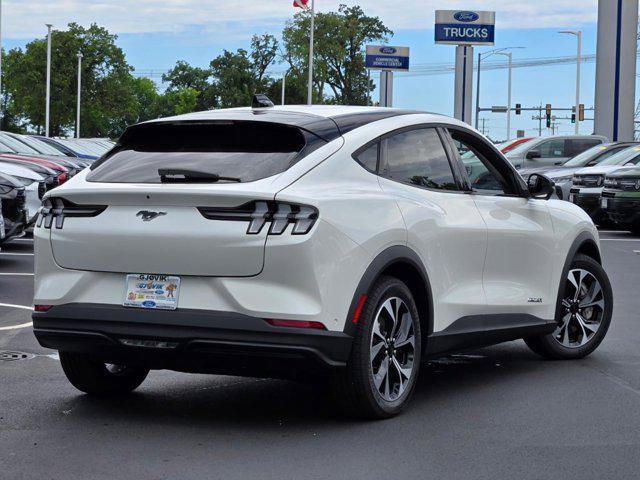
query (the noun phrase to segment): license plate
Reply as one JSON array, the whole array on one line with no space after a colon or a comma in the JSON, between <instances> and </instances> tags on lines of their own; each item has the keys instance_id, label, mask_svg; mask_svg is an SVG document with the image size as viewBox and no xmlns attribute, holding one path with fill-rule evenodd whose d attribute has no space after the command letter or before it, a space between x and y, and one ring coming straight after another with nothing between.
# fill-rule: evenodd
<instances>
[{"instance_id":1,"label":"license plate","mask_svg":"<svg viewBox=\"0 0 640 480\"><path fill-rule=\"evenodd\" d=\"M180 277L174 276L147 274L130 274L126 276L123 306L150 309L176 310L178 303L179 292L180 286Z\"/></svg>"},{"instance_id":2,"label":"license plate","mask_svg":"<svg viewBox=\"0 0 640 480\"><path fill-rule=\"evenodd\" d=\"M602 198L601 201L601 207L603 208L607 208L608 204L608 199L606 198Z\"/></svg>"}]
</instances>

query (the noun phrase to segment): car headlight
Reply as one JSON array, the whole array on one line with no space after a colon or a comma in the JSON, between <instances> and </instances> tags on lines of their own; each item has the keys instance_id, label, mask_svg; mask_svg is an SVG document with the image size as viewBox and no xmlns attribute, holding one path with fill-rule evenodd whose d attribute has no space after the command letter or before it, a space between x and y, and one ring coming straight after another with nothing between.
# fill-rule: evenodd
<instances>
[{"instance_id":1,"label":"car headlight","mask_svg":"<svg viewBox=\"0 0 640 480\"><path fill-rule=\"evenodd\" d=\"M567 175L569 176L565 176L554 178L550 178L556 183L562 183L566 182L571 181L573 177L572 175Z\"/></svg>"},{"instance_id":2,"label":"car headlight","mask_svg":"<svg viewBox=\"0 0 640 480\"><path fill-rule=\"evenodd\" d=\"M5 185L0 185L0 194L6 194L12 191L14 188L13 186Z\"/></svg>"}]
</instances>

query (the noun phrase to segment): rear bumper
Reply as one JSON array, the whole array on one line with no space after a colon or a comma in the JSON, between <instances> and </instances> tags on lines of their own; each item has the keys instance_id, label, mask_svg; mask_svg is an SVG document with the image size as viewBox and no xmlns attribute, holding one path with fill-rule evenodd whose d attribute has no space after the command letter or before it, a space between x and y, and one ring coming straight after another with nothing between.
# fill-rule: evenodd
<instances>
[{"instance_id":1,"label":"rear bumper","mask_svg":"<svg viewBox=\"0 0 640 480\"><path fill-rule=\"evenodd\" d=\"M322 374L344 367L351 350L352 337L340 332L273 327L262 319L230 312L180 309L173 311L147 310L100 304L66 304L52 307L48 312L33 312L34 334L42 346L59 350L90 354L109 363L122 363L154 369L168 369L188 372L267 377L298 378L310 373ZM168 345L162 348L124 345L122 339L161 341Z\"/></svg>"}]
</instances>

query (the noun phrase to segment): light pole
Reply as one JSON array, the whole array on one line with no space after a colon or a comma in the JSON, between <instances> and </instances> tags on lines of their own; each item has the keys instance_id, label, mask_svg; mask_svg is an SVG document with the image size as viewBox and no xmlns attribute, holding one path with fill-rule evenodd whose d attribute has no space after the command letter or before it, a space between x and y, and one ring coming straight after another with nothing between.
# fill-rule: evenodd
<instances>
[{"instance_id":1,"label":"light pole","mask_svg":"<svg viewBox=\"0 0 640 480\"><path fill-rule=\"evenodd\" d=\"M2 81L2 25L2 0L0 0L0 131L2 130L3 116L3 112Z\"/></svg>"},{"instance_id":2,"label":"light pole","mask_svg":"<svg viewBox=\"0 0 640 480\"><path fill-rule=\"evenodd\" d=\"M47 37L47 55L46 78L46 95L45 118L45 136L49 138L50 116L50 97L51 63L51 42L52 24L46 24L48 30Z\"/></svg>"},{"instance_id":3,"label":"light pole","mask_svg":"<svg viewBox=\"0 0 640 480\"><path fill-rule=\"evenodd\" d=\"M481 53L478 54L477 71L477 84L476 105L475 126L477 130L479 127L480 99L480 83L481 63L483 58L488 58L492 55L507 51L507 50L522 49L526 47L503 47L505 48L500 48Z\"/></svg>"},{"instance_id":4,"label":"light pole","mask_svg":"<svg viewBox=\"0 0 640 480\"><path fill-rule=\"evenodd\" d=\"M80 123L81 101L81 71L83 54L79 52L77 55L78 60L77 89L77 107L76 130L76 138L80 138Z\"/></svg>"},{"instance_id":5,"label":"light pole","mask_svg":"<svg viewBox=\"0 0 640 480\"><path fill-rule=\"evenodd\" d=\"M576 75L576 89L575 112L575 134L578 135L579 133L579 114L580 96L580 92L581 50L581 36L582 32L575 30L564 30L557 33L575 35L577 38L577 56L576 60L577 64Z\"/></svg>"},{"instance_id":6,"label":"light pole","mask_svg":"<svg viewBox=\"0 0 640 480\"><path fill-rule=\"evenodd\" d=\"M511 136L511 116L512 94L512 52L496 52L497 54L502 55L508 57L508 92L507 115L507 136L506 141L510 140Z\"/></svg>"},{"instance_id":7,"label":"light pole","mask_svg":"<svg viewBox=\"0 0 640 480\"><path fill-rule=\"evenodd\" d=\"M312 105L313 101L312 95L313 71L313 64L314 42L314 34L315 12L315 0L311 0L311 7L310 14L311 12L310 25L310 36L309 55L308 78L308 97L307 101L308 105Z\"/></svg>"}]
</instances>

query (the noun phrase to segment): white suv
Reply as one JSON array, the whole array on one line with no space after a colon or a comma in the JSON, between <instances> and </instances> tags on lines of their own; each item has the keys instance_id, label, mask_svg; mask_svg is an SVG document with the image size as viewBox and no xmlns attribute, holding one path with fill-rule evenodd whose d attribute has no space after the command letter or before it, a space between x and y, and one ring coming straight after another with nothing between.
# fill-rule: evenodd
<instances>
[{"instance_id":1,"label":"white suv","mask_svg":"<svg viewBox=\"0 0 640 480\"><path fill-rule=\"evenodd\" d=\"M489 141L465 124L443 116L384 108L316 106L217 110L154 121L129 127L109 154L46 196L36 228L35 335L43 346L59 350L62 367L73 386L92 395L129 392L141 384L150 369L299 379L326 378L343 407L367 417L396 415L411 397L421 363L432 356L522 338L535 352L550 358L580 358L595 350L611 323L612 295L610 284L601 266L598 234L587 214L569 202L547 201L553 186L546 178L533 174L528 186Z\"/></svg>"}]
</instances>

